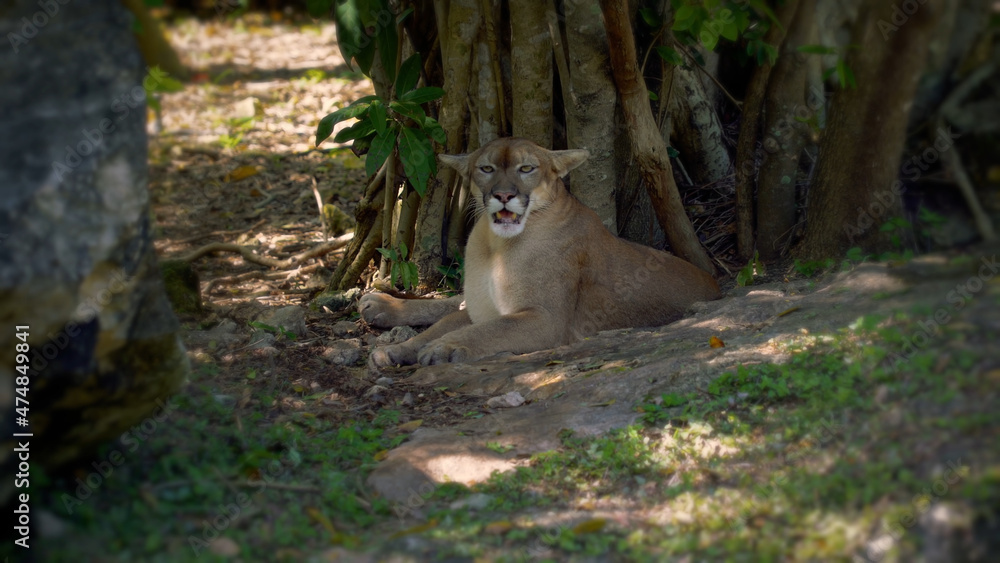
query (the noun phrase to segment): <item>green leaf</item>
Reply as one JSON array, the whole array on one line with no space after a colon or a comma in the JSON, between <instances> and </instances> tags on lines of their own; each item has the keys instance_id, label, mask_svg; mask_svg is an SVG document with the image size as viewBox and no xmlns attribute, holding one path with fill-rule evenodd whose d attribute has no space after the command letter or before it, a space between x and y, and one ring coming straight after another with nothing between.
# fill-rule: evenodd
<instances>
[{"instance_id":1,"label":"green leaf","mask_svg":"<svg viewBox=\"0 0 1000 563\"><path fill-rule=\"evenodd\" d=\"M371 95L360 98L351 104L332 113L322 118L317 127L316 138L316 146L318 146L327 138L331 135L334 127L339 122L347 119L356 118L367 112L372 101L377 100L377 96Z\"/></svg>"},{"instance_id":2,"label":"green leaf","mask_svg":"<svg viewBox=\"0 0 1000 563\"><path fill-rule=\"evenodd\" d=\"M355 139L351 146L351 150L356 156L360 158L368 152L376 134L372 132L368 135Z\"/></svg>"},{"instance_id":3,"label":"green leaf","mask_svg":"<svg viewBox=\"0 0 1000 563\"><path fill-rule=\"evenodd\" d=\"M392 20L390 18L386 25L381 25L381 22L376 22L375 27L375 42L380 56L380 60L389 82L393 82L396 77L396 57L399 39L396 26L389 24Z\"/></svg>"},{"instance_id":4,"label":"green leaf","mask_svg":"<svg viewBox=\"0 0 1000 563\"><path fill-rule=\"evenodd\" d=\"M836 66L836 71L841 88L856 87L856 83L852 71L848 68L844 59L839 59Z\"/></svg>"},{"instance_id":5,"label":"green leaf","mask_svg":"<svg viewBox=\"0 0 1000 563\"><path fill-rule=\"evenodd\" d=\"M421 87L408 92L399 98L402 101L420 104L425 103L440 98L444 95L444 91L442 88L434 87Z\"/></svg>"},{"instance_id":6,"label":"green leaf","mask_svg":"<svg viewBox=\"0 0 1000 563\"><path fill-rule=\"evenodd\" d=\"M673 29L678 30L689 29L694 23L694 17L697 9L692 5L686 4L675 11Z\"/></svg>"},{"instance_id":7,"label":"green leaf","mask_svg":"<svg viewBox=\"0 0 1000 563\"><path fill-rule=\"evenodd\" d=\"M377 0L341 0L334 5L333 16L336 23L338 44L345 60L350 67L352 58L356 60L360 69L365 75L369 75L375 51L375 43L367 34L367 20L373 11L372 6L381 7L381 3Z\"/></svg>"},{"instance_id":8,"label":"green leaf","mask_svg":"<svg viewBox=\"0 0 1000 563\"><path fill-rule=\"evenodd\" d=\"M647 90L647 93L650 100L654 101L658 100L658 95L651 90Z\"/></svg>"},{"instance_id":9,"label":"green leaf","mask_svg":"<svg viewBox=\"0 0 1000 563\"><path fill-rule=\"evenodd\" d=\"M738 37L738 30L736 24L732 22L728 22L723 25L720 34L725 38L730 41L735 41Z\"/></svg>"},{"instance_id":10,"label":"green leaf","mask_svg":"<svg viewBox=\"0 0 1000 563\"><path fill-rule=\"evenodd\" d=\"M394 128L389 128L380 133L376 133L367 153L365 166L367 175L371 176L378 172L392 151L395 146L396 140L396 132Z\"/></svg>"},{"instance_id":11,"label":"green leaf","mask_svg":"<svg viewBox=\"0 0 1000 563\"><path fill-rule=\"evenodd\" d=\"M399 262L393 262L390 272L390 280L392 285L395 286L397 285L397 280L399 279L400 267Z\"/></svg>"},{"instance_id":12,"label":"green leaf","mask_svg":"<svg viewBox=\"0 0 1000 563\"><path fill-rule=\"evenodd\" d=\"M443 145L447 143L447 137L445 132L439 123L434 119L430 117L426 117L422 130L426 135L435 141Z\"/></svg>"},{"instance_id":13,"label":"green leaf","mask_svg":"<svg viewBox=\"0 0 1000 563\"><path fill-rule=\"evenodd\" d=\"M683 63L683 59L677 51L671 47L665 46L658 46L656 49L657 54L665 61L675 66L681 66Z\"/></svg>"},{"instance_id":14,"label":"green leaf","mask_svg":"<svg viewBox=\"0 0 1000 563\"><path fill-rule=\"evenodd\" d=\"M639 13L645 23L651 27L655 28L659 28L661 25L661 20L658 14L652 10L648 8L640 8Z\"/></svg>"},{"instance_id":15,"label":"green leaf","mask_svg":"<svg viewBox=\"0 0 1000 563\"><path fill-rule=\"evenodd\" d=\"M377 134L383 134L386 129L386 122L387 116L384 104L381 100L375 100L369 105L368 118L372 125Z\"/></svg>"},{"instance_id":16,"label":"green leaf","mask_svg":"<svg viewBox=\"0 0 1000 563\"><path fill-rule=\"evenodd\" d=\"M764 0L750 0L749 2L750 6L759 12L763 13L771 20L772 24L783 30L783 29L776 15Z\"/></svg>"},{"instance_id":17,"label":"green leaf","mask_svg":"<svg viewBox=\"0 0 1000 563\"><path fill-rule=\"evenodd\" d=\"M804 53L811 54L827 55L832 54L836 54L837 50L832 47L828 47L821 45L804 45L797 48L797 51Z\"/></svg>"},{"instance_id":18,"label":"green leaf","mask_svg":"<svg viewBox=\"0 0 1000 563\"><path fill-rule=\"evenodd\" d=\"M399 143L399 151L405 174L414 188L422 197L426 192L428 179L436 172L436 167L433 150L427 137L420 135L413 128L403 128Z\"/></svg>"},{"instance_id":19,"label":"green leaf","mask_svg":"<svg viewBox=\"0 0 1000 563\"><path fill-rule=\"evenodd\" d=\"M395 90L396 96L400 98L414 88L419 80L421 67L421 58L418 52L403 61L401 65L395 84Z\"/></svg>"},{"instance_id":20,"label":"green leaf","mask_svg":"<svg viewBox=\"0 0 1000 563\"><path fill-rule=\"evenodd\" d=\"M391 260L396 260L396 253L394 249L386 248L379 248L375 249L385 258Z\"/></svg>"},{"instance_id":21,"label":"green leaf","mask_svg":"<svg viewBox=\"0 0 1000 563\"><path fill-rule=\"evenodd\" d=\"M338 132L334 139L335 142L344 142L365 137L374 132L374 130L370 121L366 119L366 120L356 122L356 123Z\"/></svg>"},{"instance_id":22,"label":"green leaf","mask_svg":"<svg viewBox=\"0 0 1000 563\"><path fill-rule=\"evenodd\" d=\"M718 42L719 36L718 34L707 28L703 28L699 34L699 39L708 51L713 51Z\"/></svg>"},{"instance_id":23,"label":"green leaf","mask_svg":"<svg viewBox=\"0 0 1000 563\"><path fill-rule=\"evenodd\" d=\"M405 242L400 241L399 248L400 252L399 253L400 259L405 261L407 259L408 253L408 249L405 243Z\"/></svg>"},{"instance_id":24,"label":"green leaf","mask_svg":"<svg viewBox=\"0 0 1000 563\"><path fill-rule=\"evenodd\" d=\"M420 105L413 102L405 101L394 101L390 103L390 108L394 111L417 122L423 125L426 115Z\"/></svg>"}]
</instances>

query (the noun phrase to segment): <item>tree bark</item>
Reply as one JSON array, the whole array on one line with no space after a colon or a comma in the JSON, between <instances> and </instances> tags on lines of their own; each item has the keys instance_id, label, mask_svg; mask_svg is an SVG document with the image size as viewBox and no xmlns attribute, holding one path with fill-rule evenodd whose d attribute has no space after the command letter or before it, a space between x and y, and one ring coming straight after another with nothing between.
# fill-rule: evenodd
<instances>
[{"instance_id":1,"label":"tree bark","mask_svg":"<svg viewBox=\"0 0 1000 563\"><path fill-rule=\"evenodd\" d=\"M880 0L864 6L852 31L852 43L861 47L850 51L846 63L853 72L858 87L839 90L834 96L827 129L821 142L816 172L816 181L810 192L808 206L808 221L803 242L797 249L797 255L807 259L839 258L852 246L860 246L872 252L891 249L888 234L880 232L876 225L903 214L896 180L910 109L921 73L926 64L928 40L943 9L943 0L928 0L901 26L892 31L879 26L892 20L895 0Z\"/></svg>"},{"instance_id":2,"label":"tree bark","mask_svg":"<svg viewBox=\"0 0 1000 563\"><path fill-rule=\"evenodd\" d=\"M526 138L547 149L552 149L553 121L553 71L551 42L547 22L547 13L554 12L553 0L509 0L512 49L511 56L511 84L513 113L511 117L513 136Z\"/></svg>"},{"instance_id":3,"label":"tree bark","mask_svg":"<svg viewBox=\"0 0 1000 563\"><path fill-rule=\"evenodd\" d=\"M673 146L680 152L680 158L695 184L704 185L720 181L728 174L731 164L730 156L723 141L722 126L715 108L714 101L700 79L700 72L695 69L687 69L680 67L673 69L673 93L667 101L673 124L671 136Z\"/></svg>"},{"instance_id":4,"label":"tree bark","mask_svg":"<svg viewBox=\"0 0 1000 563\"><path fill-rule=\"evenodd\" d=\"M754 191L756 167L755 156L760 120L772 66L769 61L765 61L753 72L742 109L742 115L736 153L735 185L737 216L737 253L740 260L747 261L753 258L755 244L754 233ZM786 31L797 9L798 0L789 0L777 11L777 18L781 26L772 25L765 34L763 41L767 44L778 47L783 43Z\"/></svg>"},{"instance_id":5,"label":"tree bark","mask_svg":"<svg viewBox=\"0 0 1000 563\"><path fill-rule=\"evenodd\" d=\"M555 22L549 22L556 58L565 62L560 71L569 147L587 149L591 156L570 174L570 192L601 217L602 223L613 233L617 233L615 187L617 175L614 142L616 135L617 95L610 69L607 35L598 12L574 3L565 3L565 47L559 39L560 32Z\"/></svg>"},{"instance_id":6,"label":"tree bark","mask_svg":"<svg viewBox=\"0 0 1000 563\"><path fill-rule=\"evenodd\" d=\"M468 104L474 46L479 27L480 13L478 0L436 0L435 5L435 14L439 19L439 33L441 45L441 64L445 70L443 88L445 92L438 121L447 135L447 143L443 150L450 154L462 153L466 148L469 117ZM437 177L429 183L428 188L420 203L416 220L413 253L413 261L417 266L420 279L432 286L437 284L441 276L436 267L441 264L444 256L458 249L448 247L448 234L444 223L462 220L455 217L448 217L449 191L455 180L455 172L448 167L438 166ZM446 22L446 27L440 27L441 22Z\"/></svg>"},{"instance_id":7,"label":"tree bark","mask_svg":"<svg viewBox=\"0 0 1000 563\"><path fill-rule=\"evenodd\" d=\"M758 177L757 214L757 248L763 261L772 261L779 258L788 241L796 222L796 187L800 156L810 134L809 125L802 120L811 116L805 101L808 73L807 55L799 52L798 47L808 44L814 23L815 2L800 2L788 34L781 48L781 54L770 76L765 104L764 155Z\"/></svg>"},{"instance_id":8,"label":"tree bark","mask_svg":"<svg viewBox=\"0 0 1000 563\"><path fill-rule=\"evenodd\" d=\"M627 129L635 153L635 159L646 182L657 218L676 254L708 272L715 272L714 265L701 245L686 214L674 180L665 143L657 127L650 108L646 87L638 68L634 38L628 15L628 6L624 0L601 0L600 5L604 16L607 35L611 46L610 55L615 82L618 88Z\"/></svg>"}]
</instances>

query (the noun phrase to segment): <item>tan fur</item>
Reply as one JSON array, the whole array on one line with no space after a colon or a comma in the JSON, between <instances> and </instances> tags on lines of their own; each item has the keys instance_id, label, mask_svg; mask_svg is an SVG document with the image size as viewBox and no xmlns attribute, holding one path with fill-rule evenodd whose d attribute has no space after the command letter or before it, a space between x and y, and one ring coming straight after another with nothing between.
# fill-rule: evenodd
<instances>
[{"instance_id":1,"label":"tan fur","mask_svg":"<svg viewBox=\"0 0 1000 563\"><path fill-rule=\"evenodd\" d=\"M524 139L502 138L488 144L470 155L442 155L440 160L470 179L478 217L466 247L464 309L460 309L461 297L444 300L401 300L377 293L364 296L358 308L367 322L383 327L405 324L426 324L436 318L440 321L407 342L375 349L370 360L375 367L397 364L429 364L474 360L504 352L525 353L564 345L605 329L662 325L678 319L693 302L719 298L719 288L711 275L674 256L614 237L602 224L597 215L569 194L560 179L586 159L586 150L548 151ZM494 224L494 212L503 200L522 215L521 224Z\"/></svg>"}]
</instances>

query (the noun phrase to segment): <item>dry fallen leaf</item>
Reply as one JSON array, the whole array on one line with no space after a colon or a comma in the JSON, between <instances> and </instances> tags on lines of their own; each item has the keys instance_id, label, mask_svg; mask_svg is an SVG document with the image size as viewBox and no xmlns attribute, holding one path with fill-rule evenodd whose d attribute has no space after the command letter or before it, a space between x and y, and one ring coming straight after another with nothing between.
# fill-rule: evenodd
<instances>
[{"instance_id":1,"label":"dry fallen leaf","mask_svg":"<svg viewBox=\"0 0 1000 563\"><path fill-rule=\"evenodd\" d=\"M240 166L226 174L225 181L228 182L235 182L257 175L259 171L256 166L248 165Z\"/></svg>"},{"instance_id":2,"label":"dry fallen leaf","mask_svg":"<svg viewBox=\"0 0 1000 563\"><path fill-rule=\"evenodd\" d=\"M423 419L418 419L406 423L400 424L397 429L404 432L411 432L415 430L422 425Z\"/></svg>"},{"instance_id":3,"label":"dry fallen leaf","mask_svg":"<svg viewBox=\"0 0 1000 563\"><path fill-rule=\"evenodd\" d=\"M579 535L599 532L604 528L607 522L605 518L596 518L579 523L572 529L573 533Z\"/></svg>"},{"instance_id":4,"label":"dry fallen leaf","mask_svg":"<svg viewBox=\"0 0 1000 563\"><path fill-rule=\"evenodd\" d=\"M710 336L709 343L711 348L718 348L725 347L725 343L719 338L715 336Z\"/></svg>"},{"instance_id":5,"label":"dry fallen leaf","mask_svg":"<svg viewBox=\"0 0 1000 563\"><path fill-rule=\"evenodd\" d=\"M381 461L383 460L388 456L389 450L381 450L374 455L374 460L377 461Z\"/></svg>"},{"instance_id":6,"label":"dry fallen leaf","mask_svg":"<svg viewBox=\"0 0 1000 563\"><path fill-rule=\"evenodd\" d=\"M306 507L306 512L312 520L322 525L330 535L331 541L337 542L340 537L340 534L334 526L327 516L314 507Z\"/></svg>"},{"instance_id":7,"label":"dry fallen leaf","mask_svg":"<svg viewBox=\"0 0 1000 563\"><path fill-rule=\"evenodd\" d=\"M484 528L484 533L495 535L504 533L508 531L513 528L512 522L507 521L498 521L487 524Z\"/></svg>"}]
</instances>

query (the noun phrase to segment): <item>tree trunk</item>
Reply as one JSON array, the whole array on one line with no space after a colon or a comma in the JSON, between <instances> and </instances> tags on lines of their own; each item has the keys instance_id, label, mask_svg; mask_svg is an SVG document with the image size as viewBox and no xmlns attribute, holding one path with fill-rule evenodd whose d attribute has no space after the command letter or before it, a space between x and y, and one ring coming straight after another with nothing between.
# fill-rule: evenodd
<instances>
[{"instance_id":1,"label":"tree trunk","mask_svg":"<svg viewBox=\"0 0 1000 563\"><path fill-rule=\"evenodd\" d=\"M517 47L511 50L511 68L512 114L511 119L513 135L526 138L545 148L552 148L553 122L553 77L551 40L547 23L547 14L554 11L553 0L509 0L511 35L511 44Z\"/></svg>"},{"instance_id":2,"label":"tree trunk","mask_svg":"<svg viewBox=\"0 0 1000 563\"><path fill-rule=\"evenodd\" d=\"M612 68L620 97L626 125L638 165L647 185L657 218L666 235L674 252L698 267L714 273L714 265L702 247L686 214L674 180L665 143L657 127L650 108L646 87L638 68L635 44L628 14L627 3L622 0L601 0L600 4L604 17L609 44L614 47L610 50Z\"/></svg>"},{"instance_id":3,"label":"tree trunk","mask_svg":"<svg viewBox=\"0 0 1000 563\"><path fill-rule=\"evenodd\" d=\"M927 44L937 18L943 9L943 0L929 0L895 30L879 27L893 19L895 0L880 0L864 6L852 31L852 43L861 47L850 51L846 64L853 72L858 87L840 90L834 95L827 129L821 142L815 182L809 196L807 229L797 254L805 259L822 259L842 256L848 248L858 245L870 251L890 249L889 237L876 226L902 214L897 175L909 112L920 76L927 59Z\"/></svg>"},{"instance_id":4,"label":"tree trunk","mask_svg":"<svg viewBox=\"0 0 1000 563\"><path fill-rule=\"evenodd\" d=\"M680 153L680 158L695 184L704 185L721 181L729 172L731 160L723 140L722 126L715 108L715 104L699 77L702 73L695 68L688 69L678 67L673 69L673 92L668 101L664 100L668 105L673 124L671 143Z\"/></svg>"},{"instance_id":5,"label":"tree trunk","mask_svg":"<svg viewBox=\"0 0 1000 563\"><path fill-rule=\"evenodd\" d=\"M558 40L560 31L554 21L550 25L557 61L563 61L559 68L564 103L569 148L588 149L590 157L570 174L570 191L601 218L603 224L613 233L617 233L615 187L617 175L614 141L619 131L615 125L617 96L610 68L607 36L599 12L568 1L565 5L565 47Z\"/></svg>"},{"instance_id":6,"label":"tree trunk","mask_svg":"<svg viewBox=\"0 0 1000 563\"><path fill-rule=\"evenodd\" d=\"M453 154L463 152L466 148L469 113L469 100L473 53L473 48L479 27L477 23L480 19L479 0L435 0L435 14L438 18L442 66L445 70L443 88L445 92L438 120L447 136L446 153ZM446 254L451 254L457 248L450 248L446 223L463 220L459 217L449 216L449 191L455 180L455 171L447 167L438 166L437 177L431 181L418 209L412 260L417 266L420 278L428 285L436 286L441 276L437 269Z\"/></svg>"},{"instance_id":7,"label":"tree trunk","mask_svg":"<svg viewBox=\"0 0 1000 563\"><path fill-rule=\"evenodd\" d=\"M805 102L808 73L807 55L799 52L798 48L809 43L814 23L815 2L800 2L788 34L781 48L781 54L770 76L765 104L764 155L758 176L757 205L757 248L763 261L772 261L780 257L787 246L796 222L796 189L800 155L810 135L809 125L805 122L811 113Z\"/></svg>"},{"instance_id":8,"label":"tree trunk","mask_svg":"<svg viewBox=\"0 0 1000 563\"><path fill-rule=\"evenodd\" d=\"M753 258L755 244L754 233L754 192L756 169L755 155L758 139L759 125L772 66L769 61L765 61L753 72L742 109L742 115L736 153L735 185L737 214L737 253L740 260L747 261ZM777 17L781 25L772 25L765 34L763 42L779 48L783 42L786 31L797 9L798 0L790 0L779 8Z\"/></svg>"}]
</instances>

